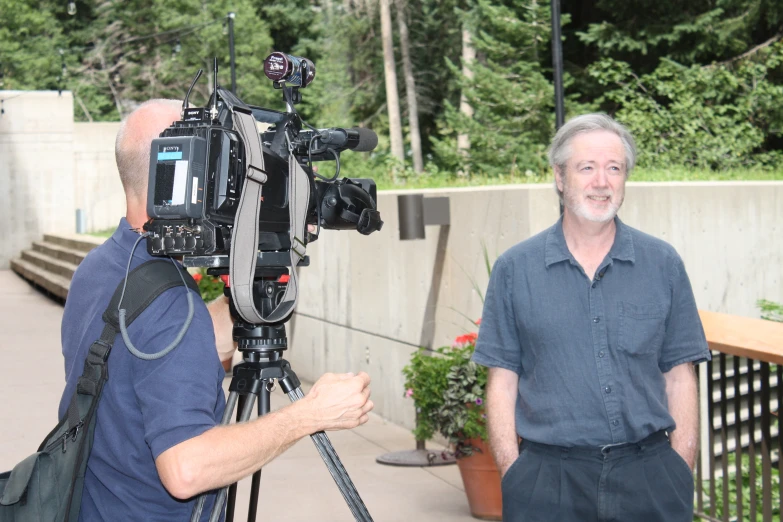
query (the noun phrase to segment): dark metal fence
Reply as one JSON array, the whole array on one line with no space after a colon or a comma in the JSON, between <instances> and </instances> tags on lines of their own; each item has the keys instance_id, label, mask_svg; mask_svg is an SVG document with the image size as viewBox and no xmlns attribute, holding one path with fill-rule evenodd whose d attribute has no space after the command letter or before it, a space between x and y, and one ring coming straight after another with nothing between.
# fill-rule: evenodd
<instances>
[{"instance_id":1,"label":"dark metal fence","mask_svg":"<svg viewBox=\"0 0 783 522\"><path fill-rule=\"evenodd\" d=\"M697 462L695 477L696 483L695 514L697 519L716 521L780 521L782 492L780 449L783 445L783 430L779 429L777 411L783 400L783 366L755 359L714 352L713 360L709 362L699 378L707 380L707 402L707 440L702 440L702 449Z\"/></svg>"}]
</instances>

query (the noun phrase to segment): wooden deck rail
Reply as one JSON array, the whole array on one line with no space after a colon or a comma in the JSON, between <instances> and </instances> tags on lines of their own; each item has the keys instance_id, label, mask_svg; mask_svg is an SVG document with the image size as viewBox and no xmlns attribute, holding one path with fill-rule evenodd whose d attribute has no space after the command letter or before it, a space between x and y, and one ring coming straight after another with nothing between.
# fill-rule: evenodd
<instances>
[{"instance_id":1,"label":"wooden deck rail","mask_svg":"<svg viewBox=\"0 0 783 522\"><path fill-rule=\"evenodd\" d=\"M758 360L775 364L783 364L783 323L700 310L700 315L708 343L711 349L728 354Z\"/></svg>"},{"instance_id":2,"label":"wooden deck rail","mask_svg":"<svg viewBox=\"0 0 783 522\"><path fill-rule=\"evenodd\" d=\"M699 311L708 343L714 359L699 367L701 395L700 411L702 430L699 464L696 469L696 500L694 512L701 521L724 522L749 519L770 522L778 520L783 496L783 481L776 485L772 475L783 476L783 461L780 457L780 450L783 446L783 432L774 416L783 403L783 323L710 312Z\"/></svg>"}]
</instances>

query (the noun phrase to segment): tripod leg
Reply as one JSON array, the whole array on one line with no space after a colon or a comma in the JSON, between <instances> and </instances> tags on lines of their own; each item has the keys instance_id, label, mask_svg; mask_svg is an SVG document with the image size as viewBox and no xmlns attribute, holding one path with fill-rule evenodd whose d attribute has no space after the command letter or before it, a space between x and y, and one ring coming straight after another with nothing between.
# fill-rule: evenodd
<instances>
[{"instance_id":1,"label":"tripod leg","mask_svg":"<svg viewBox=\"0 0 783 522\"><path fill-rule=\"evenodd\" d=\"M258 506L258 499L260 486L261 474L262 470L260 469L252 475L248 516L248 522L255 522ZM262 386L259 394L258 407L258 416L260 417L270 412L270 392L267 386L270 381L262 380Z\"/></svg>"},{"instance_id":2,"label":"tripod leg","mask_svg":"<svg viewBox=\"0 0 783 522\"><path fill-rule=\"evenodd\" d=\"M238 392L231 392L228 399L221 421L220 425L226 425L230 423L231 417L236 406L238 397ZM202 514L204 504L208 493L204 493L198 498L191 517L191 522L199 522Z\"/></svg>"},{"instance_id":3,"label":"tripod leg","mask_svg":"<svg viewBox=\"0 0 783 522\"><path fill-rule=\"evenodd\" d=\"M237 489L237 483L232 483L228 489L228 496L226 513L225 522L233 522ZM244 410L247 397L246 395L240 395L238 403L237 422L240 422L241 416Z\"/></svg>"},{"instance_id":4,"label":"tripod leg","mask_svg":"<svg viewBox=\"0 0 783 522\"><path fill-rule=\"evenodd\" d=\"M209 522L218 522L221 515L228 490L228 487L224 487L219 490L210 517ZM246 399L245 404L244 402L239 422L246 422L250 417L256 397L256 395L252 393L248 393Z\"/></svg>"},{"instance_id":5,"label":"tripod leg","mask_svg":"<svg viewBox=\"0 0 783 522\"><path fill-rule=\"evenodd\" d=\"M310 435L317 449L355 518L359 522L372 522L372 518L369 513L359 494L347 473L328 438L323 431ZM299 386L288 392L289 399L293 402L305 397Z\"/></svg>"}]
</instances>

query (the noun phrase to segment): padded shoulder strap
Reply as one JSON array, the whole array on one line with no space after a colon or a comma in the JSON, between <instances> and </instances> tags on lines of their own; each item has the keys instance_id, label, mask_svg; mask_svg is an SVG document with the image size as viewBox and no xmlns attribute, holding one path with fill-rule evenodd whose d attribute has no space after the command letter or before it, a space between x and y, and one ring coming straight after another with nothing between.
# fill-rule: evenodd
<instances>
[{"instance_id":1,"label":"padded shoulder strap","mask_svg":"<svg viewBox=\"0 0 783 522\"><path fill-rule=\"evenodd\" d=\"M182 285L182 278L193 291L199 292L197 282L187 273L185 268L168 260L149 260L130 272L123 300L123 308L127 310L126 319L126 326L130 325L160 294L171 288ZM118 306L122 293L123 283L121 280L103 316L104 321L119 331L119 317ZM182 277L178 274L178 270L183 272Z\"/></svg>"}]
</instances>

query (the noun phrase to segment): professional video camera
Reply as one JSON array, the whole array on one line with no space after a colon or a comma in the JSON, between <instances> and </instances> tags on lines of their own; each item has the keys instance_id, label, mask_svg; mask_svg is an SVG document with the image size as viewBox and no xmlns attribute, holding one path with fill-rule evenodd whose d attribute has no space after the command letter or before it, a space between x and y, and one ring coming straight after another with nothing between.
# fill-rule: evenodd
<instances>
[{"instance_id":1,"label":"professional video camera","mask_svg":"<svg viewBox=\"0 0 783 522\"><path fill-rule=\"evenodd\" d=\"M365 235L381 229L383 223L376 207L376 187L373 179L338 179L340 171L339 155L343 150L370 151L377 145L377 135L368 129L314 128L303 122L293 106L301 100L300 90L314 80L315 66L310 60L274 52L265 61L265 74L283 94L285 113L247 105L231 92L217 86L217 59L214 63L214 90L206 108L189 108L189 97L202 72L197 73L183 102L182 117L152 142L149 175L147 212L151 219L144 225L150 255L183 256L184 266L208 267L209 274L229 276L224 293L231 298L230 307L234 322L233 336L243 357L243 363L234 366L229 398L220 424L228 424L239 400L238 422L248 421L256 399L260 416L269 412L272 384L276 380L292 401L304 398L300 382L281 352L287 348L285 323L293 314L298 292L296 266L307 266L306 245L317 238L320 228L345 230L354 229ZM310 435L357 521L372 522L372 518L325 433L320 432ZM228 497L226 520L233 520L235 486L218 491L209 521L217 521ZM261 471L253 475L249 512L255 520ZM328 177L315 172L314 161L335 160L334 174ZM190 520L200 521L207 494L200 495ZM315 234L308 232L308 225L317 225Z\"/></svg>"},{"instance_id":2,"label":"professional video camera","mask_svg":"<svg viewBox=\"0 0 783 522\"><path fill-rule=\"evenodd\" d=\"M354 229L366 235L381 229L383 223L376 208L377 195L374 180L339 178L340 169L339 156L343 150L372 151L377 144L377 134L366 128L338 128L316 129L303 122L293 106L301 100L299 89L311 84L315 76L315 66L310 60L274 52L265 61L265 74L283 94L286 113L247 105L232 93L217 85L217 59L214 66L214 90L206 108L189 108L189 97L202 72L197 73L183 103L182 120L174 123L152 142L148 189L148 215L152 218L143 226L149 234L148 250L151 255L185 256L185 266L208 266L215 273L231 273L234 303L240 315L249 323L275 323L290 315L296 299L295 271L289 270L293 282L278 301L289 301L288 306L272 302L272 310L256 310L252 291L253 282L265 271L272 276L282 268L308 264L304 247L317 238L321 229ZM315 172L313 162L334 159L334 174L328 177ZM315 234L308 233L307 224L318 226Z\"/></svg>"}]
</instances>

